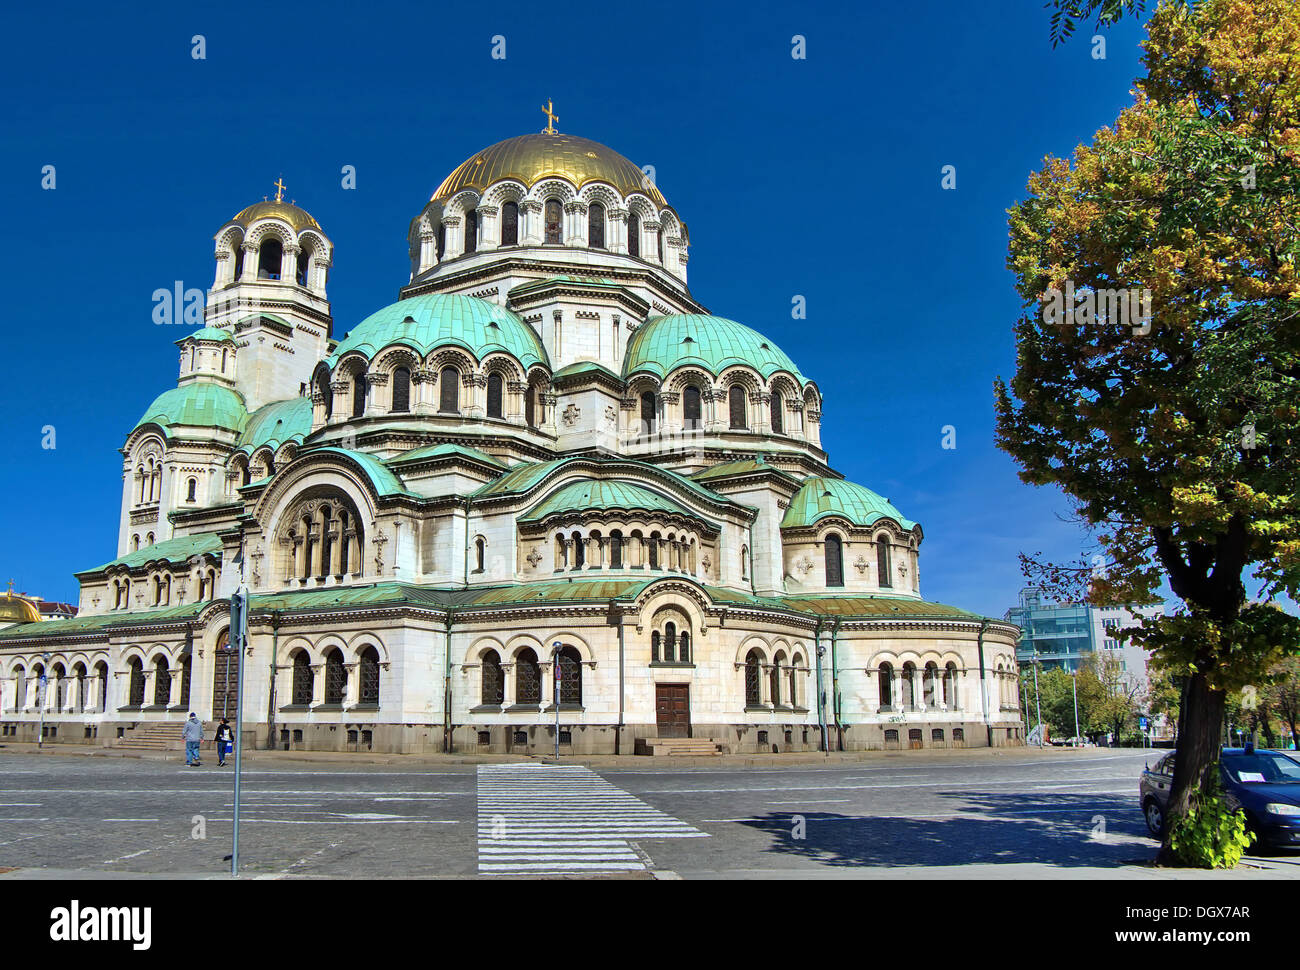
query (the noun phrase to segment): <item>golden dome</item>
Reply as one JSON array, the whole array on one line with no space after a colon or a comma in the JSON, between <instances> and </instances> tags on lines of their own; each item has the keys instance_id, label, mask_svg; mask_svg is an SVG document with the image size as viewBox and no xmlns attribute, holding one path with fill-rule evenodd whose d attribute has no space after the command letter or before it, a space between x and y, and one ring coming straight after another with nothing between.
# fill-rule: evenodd
<instances>
[{"instance_id":1,"label":"golden dome","mask_svg":"<svg viewBox=\"0 0 1300 970\"><path fill-rule=\"evenodd\" d=\"M480 191L498 180L509 178L520 180L528 189L549 175L563 177L579 188L590 182L607 182L625 196L633 192L642 192L660 206L666 205L664 198L640 169L628 159L599 143L572 135L543 132L506 139L475 154L454 170L434 192L431 201L447 200L465 188Z\"/></svg>"},{"instance_id":2,"label":"golden dome","mask_svg":"<svg viewBox=\"0 0 1300 970\"><path fill-rule=\"evenodd\" d=\"M0 625L6 625L41 621L41 616L37 607L30 601L20 596L10 593L0 597Z\"/></svg>"},{"instance_id":3,"label":"golden dome","mask_svg":"<svg viewBox=\"0 0 1300 970\"><path fill-rule=\"evenodd\" d=\"M231 221L246 226L257 219L265 217L276 217L288 222L296 233L307 227L324 232L314 218L304 210L290 202L267 200L248 206L233 217Z\"/></svg>"}]
</instances>

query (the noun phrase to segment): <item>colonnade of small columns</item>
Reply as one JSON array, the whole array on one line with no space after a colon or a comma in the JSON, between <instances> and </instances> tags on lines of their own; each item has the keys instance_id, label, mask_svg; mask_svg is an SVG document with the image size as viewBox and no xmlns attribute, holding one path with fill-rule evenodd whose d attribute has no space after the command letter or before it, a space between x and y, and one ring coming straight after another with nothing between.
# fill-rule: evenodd
<instances>
[{"instance_id":1,"label":"colonnade of small columns","mask_svg":"<svg viewBox=\"0 0 1300 970\"><path fill-rule=\"evenodd\" d=\"M589 528L582 530L555 533L553 541L555 571L592 571L608 569L655 569L697 575L699 570L699 542L694 534L662 533L656 530L647 535L637 528L626 533L616 528L609 531Z\"/></svg>"},{"instance_id":2,"label":"colonnade of small columns","mask_svg":"<svg viewBox=\"0 0 1300 970\"><path fill-rule=\"evenodd\" d=\"M422 227L418 233L419 251L418 273L423 273L442 262L475 252L502 248L502 211L507 203L500 205L481 205L462 214L450 212L441 218L442 254L438 252L438 227ZM604 209L603 244L595 248L615 254L632 255L629 237L632 209L602 202L577 199L561 203L561 245L570 248L591 248L590 208L594 203ZM685 282L688 258L685 238L677 231L666 230L662 221L650 216L638 218L637 238L639 258L655 265L662 265ZM527 199L513 202L518 208L516 242L503 245L546 246L545 200ZM471 213L476 222L473 249L467 249L467 224Z\"/></svg>"},{"instance_id":3,"label":"colonnade of small columns","mask_svg":"<svg viewBox=\"0 0 1300 970\"><path fill-rule=\"evenodd\" d=\"M897 668L889 664L886 672L890 685L889 704L885 703L880 683L885 666L866 669L867 708L875 707L878 711L953 711L962 709L960 694L962 671L952 662L941 668L929 663L921 669L909 663Z\"/></svg>"},{"instance_id":4,"label":"colonnade of small columns","mask_svg":"<svg viewBox=\"0 0 1300 970\"><path fill-rule=\"evenodd\" d=\"M246 239L233 243L231 250L220 250L215 253L216 269L213 288L220 288L236 282L242 284L258 281L261 258L261 246L270 239L280 241L278 236L265 235L257 242L251 242ZM282 244L282 252L278 274L280 282L296 285L299 265L302 258L307 260L305 283L306 289L324 296L326 272L330 264L328 258L314 247L305 247L296 243ZM240 251L242 259L237 280L235 273L236 262L233 258L235 246Z\"/></svg>"},{"instance_id":5,"label":"colonnade of small columns","mask_svg":"<svg viewBox=\"0 0 1300 970\"><path fill-rule=\"evenodd\" d=\"M360 578L363 572L363 532L355 516L346 509L323 503L307 513L296 518L292 529L280 542L286 549L286 573L282 579L290 588L325 584L345 577Z\"/></svg>"},{"instance_id":6,"label":"colonnade of small columns","mask_svg":"<svg viewBox=\"0 0 1300 970\"><path fill-rule=\"evenodd\" d=\"M779 434L808 440L816 445L820 441L816 424L810 426L804 417L821 413L807 408L801 398L786 392L743 388L741 392L745 395L745 423L743 427L731 427L730 386L697 386L700 392L700 414L697 425L687 417L684 391L665 391L643 385L621 400L622 430L625 437L636 437L647 434L660 434L748 432L763 434ZM654 395L654 425L648 429L643 415L642 396L646 392ZM774 393L780 394L781 425L778 431L772 421L772 403Z\"/></svg>"}]
</instances>

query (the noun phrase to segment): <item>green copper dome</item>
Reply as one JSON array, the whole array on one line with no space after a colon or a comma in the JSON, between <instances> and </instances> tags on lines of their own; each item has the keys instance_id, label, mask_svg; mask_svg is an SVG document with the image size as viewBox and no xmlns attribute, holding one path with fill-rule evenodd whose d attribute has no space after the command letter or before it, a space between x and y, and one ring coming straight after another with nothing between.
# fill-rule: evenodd
<instances>
[{"instance_id":1,"label":"green copper dome","mask_svg":"<svg viewBox=\"0 0 1300 970\"><path fill-rule=\"evenodd\" d=\"M717 377L728 367L740 365L754 368L765 378L778 371L787 371L801 384L806 381L791 359L763 335L740 323L721 317L698 314L680 314L651 318L635 332L628 344L623 373L625 379L639 372L651 373L661 378L681 366L695 364Z\"/></svg>"},{"instance_id":2,"label":"green copper dome","mask_svg":"<svg viewBox=\"0 0 1300 970\"><path fill-rule=\"evenodd\" d=\"M347 353L360 351L369 361L383 348L399 344L407 346L423 356L436 347L455 346L463 348L479 361L491 352L502 351L514 356L526 369L538 363L549 366L547 354L538 335L517 316L507 309L477 298L448 294L427 294L399 301L372 314L355 327L338 345L328 363L331 368Z\"/></svg>"},{"instance_id":3,"label":"green copper dome","mask_svg":"<svg viewBox=\"0 0 1300 970\"><path fill-rule=\"evenodd\" d=\"M290 440L300 444L310 432L312 421L312 404L309 398L294 398L288 400L269 403L260 408L250 416L238 442L238 448L250 454L264 445L276 449Z\"/></svg>"},{"instance_id":4,"label":"green copper dome","mask_svg":"<svg viewBox=\"0 0 1300 970\"><path fill-rule=\"evenodd\" d=\"M698 517L675 501L640 485L624 481L583 480L562 487L521 517L522 522L540 521L554 514L607 510L642 511L649 513L671 514Z\"/></svg>"},{"instance_id":5,"label":"green copper dome","mask_svg":"<svg viewBox=\"0 0 1300 970\"><path fill-rule=\"evenodd\" d=\"M189 340L227 342L233 342L234 338L230 332L220 328L204 327L175 342L177 345Z\"/></svg>"},{"instance_id":6,"label":"green copper dome","mask_svg":"<svg viewBox=\"0 0 1300 970\"><path fill-rule=\"evenodd\" d=\"M248 417L242 396L233 389L212 381L192 381L160 394L144 413L132 431L148 423L155 423L167 430L176 425L220 428L240 433L245 427Z\"/></svg>"},{"instance_id":7,"label":"green copper dome","mask_svg":"<svg viewBox=\"0 0 1300 970\"><path fill-rule=\"evenodd\" d=\"M783 529L810 526L826 516L839 516L858 526L869 526L883 518L891 519L907 530L914 528L916 523L906 519L889 501L863 486L840 479L809 477L793 496L780 525Z\"/></svg>"}]
</instances>

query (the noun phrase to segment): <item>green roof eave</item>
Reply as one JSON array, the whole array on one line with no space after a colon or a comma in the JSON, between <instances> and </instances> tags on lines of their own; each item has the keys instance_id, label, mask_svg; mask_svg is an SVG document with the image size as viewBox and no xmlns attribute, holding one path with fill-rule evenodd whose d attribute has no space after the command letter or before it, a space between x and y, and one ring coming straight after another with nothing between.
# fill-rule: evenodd
<instances>
[{"instance_id":1,"label":"green roof eave","mask_svg":"<svg viewBox=\"0 0 1300 970\"><path fill-rule=\"evenodd\" d=\"M380 460L369 454L331 446L312 449L304 455L316 456L327 454L337 455L355 462L368 477L377 494L382 497L397 496L416 498L421 497L406 489L398 476Z\"/></svg>"},{"instance_id":2,"label":"green roof eave","mask_svg":"<svg viewBox=\"0 0 1300 970\"><path fill-rule=\"evenodd\" d=\"M83 576L102 572L114 567L135 568L157 560L172 563L186 562L193 556L212 555L219 558L223 547L221 540L214 534L207 533L198 535L173 538L137 550L97 567L73 574Z\"/></svg>"},{"instance_id":3,"label":"green roof eave","mask_svg":"<svg viewBox=\"0 0 1300 970\"><path fill-rule=\"evenodd\" d=\"M385 460L384 464L391 466L399 466L432 459L443 458L451 459L458 456L499 469L504 469L508 467L505 462L488 454L466 446L449 443L417 448Z\"/></svg>"}]
</instances>

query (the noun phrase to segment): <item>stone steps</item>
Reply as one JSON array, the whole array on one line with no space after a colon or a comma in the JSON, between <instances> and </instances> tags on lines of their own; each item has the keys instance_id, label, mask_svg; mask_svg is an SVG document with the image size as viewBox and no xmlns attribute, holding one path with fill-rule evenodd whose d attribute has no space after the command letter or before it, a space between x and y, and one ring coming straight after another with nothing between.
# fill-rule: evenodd
<instances>
[{"instance_id":1,"label":"stone steps","mask_svg":"<svg viewBox=\"0 0 1300 970\"><path fill-rule=\"evenodd\" d=\"M636 740L635 753L653 756L716 756L727 753L727 747L724 741L711 738L645 738Z\"/></svg>"},{"instance_id":2,"label":"stone steps","mask_svg":"<svg viewBox=\"0 0 1300 970\"><path fill-rule=\"evenodd\" d=\"M136 750L164 751L183 748L183 742L180 736L181 724L166 723L168 724L143 724L127 731L124 737L115 741L114 747Z\"/></svg>"}]
</instances>

